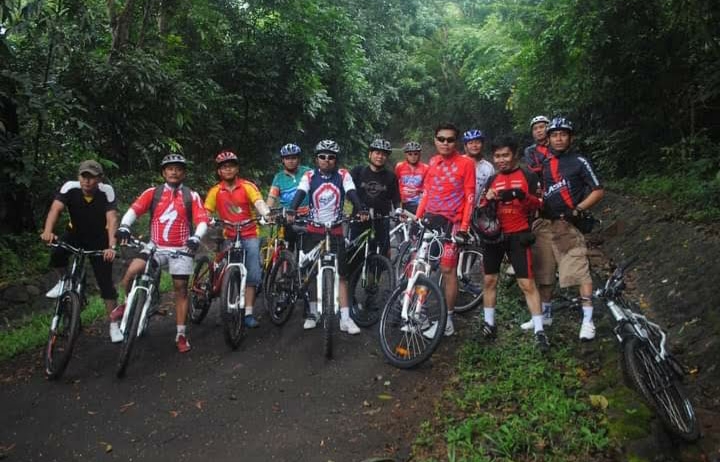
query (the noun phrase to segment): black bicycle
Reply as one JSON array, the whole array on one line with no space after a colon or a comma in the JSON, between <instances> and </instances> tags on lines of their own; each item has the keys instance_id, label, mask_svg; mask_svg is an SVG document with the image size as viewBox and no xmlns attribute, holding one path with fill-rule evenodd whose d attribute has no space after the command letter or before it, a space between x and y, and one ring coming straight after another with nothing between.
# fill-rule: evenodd
<instances>
[{"instance_id":1,"label":"black bicycle","mask_svg":"<svg viewBox=\"0 0 720 462\"><path fill-rule=\"evenodd\" d=\"M666 348L667 335L659 326L640 314L638 305L623 295L625 287L624 276L626 271L637 258L632 258L616 268L603 286L595 291L594 296L606 306L617 323L613 331L623 349L623 367L626 378L656 412L666 429L671 433L687 441L693 441L699 438L700 434L699 424L693 407L681 383L686 370Z\"/></svg>"},{"instance_id":2,"label":"black bicycle","mask_svg":"<svg viewBox=\"0 0 720 462\"><path fill-rule=\"evenodd\" d=\"M73 254L73 260L70 269L64 276L61 281L60 297L56 298L53 316L50 324L48 340L45 350L45 372L48 379L55 379L60 378L66 368L71 357L73 349L81 329L81 312L86 303L85 291L86 261L89 256L103 256L104 250L94 250L90 251L79 248L62 241L58 241L49 245L64 249Z\"/></svg>"}]
</instances>

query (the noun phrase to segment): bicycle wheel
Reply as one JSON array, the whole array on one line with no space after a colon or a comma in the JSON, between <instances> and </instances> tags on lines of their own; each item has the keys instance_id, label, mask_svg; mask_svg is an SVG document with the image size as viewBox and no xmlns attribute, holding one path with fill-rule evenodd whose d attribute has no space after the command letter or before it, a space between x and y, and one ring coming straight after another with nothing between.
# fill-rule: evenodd
<instances>
[{"instance_id":1,"label":"bicycle wheel","mask_svg":"<svg viewBox=\"0 0 720 462\"><path fill-rule=\"evenodd\" d=\"M277 325L281 325L288 321L294 307L297 296L296 266L292 254L284 249L280 254L277 260L271 268L266 288L266 307L270 318L273 323Z\"/></svg>"},{"instance_id":2,"label":"bicycle wheel","mask_svg":"<svg viewBox=\"0 0 720 462\"><path fill-rule=\"evenodd\" d=\"M128 298L132 298L133 302L124 309L128 310L127 319L127 324L121 348L119 359L116 368L116 376L121 379L125 374L132 355L133 348L138 336L138 332L141 320L142 310L147 297L147 292L144 290L135 290L134 295L129 295Z\"/></svg>"},{"instance_id":3,"label":"bicycle wheel","mask_svg":"<svg viewBox=\"0 0 720 462\"><path fill-rule=\"evenodd\" d=\"M211 303L212 281L211 263L208 256L202 256L195 265L193 274L190 280L190 295L188 315L189 319L195 324L200 324L206 316L209 310Z\"/></svg>"},{"instance_id":4,"label":"bicycle wheel","mask_svg":"<svg viewBox=\"0 0 720 462\"><path fill-rule=\"evenodd\" d=\"M322 280L323 287L322 296L322 320L324 347L324 353L327 359L332 358L333 348L333 337L335 334L337 317L334 310L334 300L335 296L334 285L334 275L331 269L323 269Z\"/></svg>"},{"instance_id":5,"label":"bicycle wheel","mask_svg":"<svg viewBox=\"0 0 720 462\"><path fill-rule=\"evenodd\" d=\"M389 259L379 254L369 254L363 271L363 265L359 265L352 273L349 280L349 290L351 298L350 315L357 325L364 327L369 327L375 324L379 320L382 308L392 292L396 283L395 272Z\"/></svg>"},{"instance_id":6,"label":"bicycle wheel","mask_svg":"<svg viewBox=\"0 0 720 462\"><path fill-rule=\"evenodd\" d=\"M393 266L395 270L396 280L399 280L410 275L405 273L407 273L408 265L411 262L413 255L415 249L410 241L407 241L400 244L396 256L393 260Z\"/></svg>"},{"instance_id":7,"label":"bicycle wheel","mask_svg":"<svg viewBox=\"0 0 720 462\"><path fill-rule=\"evenodd\" d=\"M55 314L51 321L48 340L45 351L45 373L49 379L57 379L62 375L71 357L74 345L79 335L80 329L80 320L81 304L77 293L70 291L65 291L57 302L58 306Z\"/></svg>"},{"instance_id":8,"label":"bicycle wheel","mask_svg":"<svg viewBox=\"0 0 720 462\"><path fill-rule=\"evenodd\" d=\"M244 301L240 300L241 284L241 273L239 267L229 267L223 279L221 295L221 316L225 341L230 348L234 350L238 348L244 337L245 332L244 317L245 312L244 305ZM243 306L242 310L239 306Z\"/></svg>"},{"instance_id":9,"label":"bicycle wheel","mask_svg":"<svg viewBox=\"0 0 720 462\"><path fill-rule=\"evenodd\" d=\"M481 251L473 249L469 249L460 251L458 267L459 269L458 288L454 312L461 313L469 311L475 308L483 302L484 276L483 255Z\"/></svg>"},{"instance_id":10,"label":"bicycle wheel","mask_svg":"<svg viewBox=\"0 0 720 462\"><path fill-rule=\"evenodd\" d=\"M624 360L627 374L635 387L656 412L665 427L669 432L686 441L694 441L698 439L700 434L699 426L694 409L676 375L663 360L659 362L655 360L655 356L648 342L637 337L633 337L624 343Z\"/></svg>"},{"instance_id":11,"label":"bicycle wheel","mask_svg":"<svg viewBox=\"0 0 720 462\"><path fill-rule=\"evenodd\" d=\"M428 359L438 346L442 338L447 320L447 308L443 294L437 284L428 277L421 274L410 291L410 301L408 311L408 319L402 319L402 307L407 285L405 280L395 289L383 310L380 321L379 338L382 351L387 359L393 366L404 369L415 367Z\"/></svg>"}]
</instances>

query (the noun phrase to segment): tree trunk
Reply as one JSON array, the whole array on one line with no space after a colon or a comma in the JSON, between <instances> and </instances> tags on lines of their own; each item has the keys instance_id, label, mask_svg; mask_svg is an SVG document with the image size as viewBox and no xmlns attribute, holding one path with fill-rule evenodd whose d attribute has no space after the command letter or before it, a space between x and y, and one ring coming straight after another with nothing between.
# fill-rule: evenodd
<instances>
[{"instance_id":1,"label":"tree trunk","mask_svg":"<svg viewBox=\"0 0 720 462\"><path fill-rule=\"evenodd\" d=\"M112 62L129 44L130 34L133 18L132 14L135 0L127 0L123 8L118 12L117 6L115 0L107 0L108 10L112 37L111 50L109 54L109 61Z\"/></svg>"}]
</instances>

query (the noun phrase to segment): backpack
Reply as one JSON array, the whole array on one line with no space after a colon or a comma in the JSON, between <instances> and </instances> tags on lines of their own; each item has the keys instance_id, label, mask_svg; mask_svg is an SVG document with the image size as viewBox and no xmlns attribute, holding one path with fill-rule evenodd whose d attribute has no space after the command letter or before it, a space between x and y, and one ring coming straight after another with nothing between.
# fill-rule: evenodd
<instances>
[{"instance_id":1,"label":"backpack","mask_svg":"<svg viewBox=\"0 0 720 462\"><path fill-rule=\"evenodd\" d=\"M192 198L191 190L183 184L180 189L183 196L183 200L191 235L193 232ZM155 210L161 198L164 191L164 185L155 187L150 207L150 214L151 220L154 215Z\"/></svg>"}]
</instances>

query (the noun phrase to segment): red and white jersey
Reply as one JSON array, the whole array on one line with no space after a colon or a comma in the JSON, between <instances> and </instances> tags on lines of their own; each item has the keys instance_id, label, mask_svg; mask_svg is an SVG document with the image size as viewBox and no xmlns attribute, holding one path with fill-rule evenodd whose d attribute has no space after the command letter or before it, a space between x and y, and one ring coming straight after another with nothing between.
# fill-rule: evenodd
<instances>
[{"instance_id":1,"label":"red and white jersey","mask_svg":"<svg viewBox=\"0 0 720 462\"><path fill-rule=\"evenodd\" d=\"M182 191L178 188L173 188L164 183L162 196L157 204L153 215L150 219L150 234L151 240L161 247L183 247L191 235L191 226L188 222L188 215L185 209ZM153 198L155 186L144 191L130 207L138 217L149 211ZM193 221L195 225L208 221L207 214L199 194L191 190Z\"/></svg>"}]
</instances>

